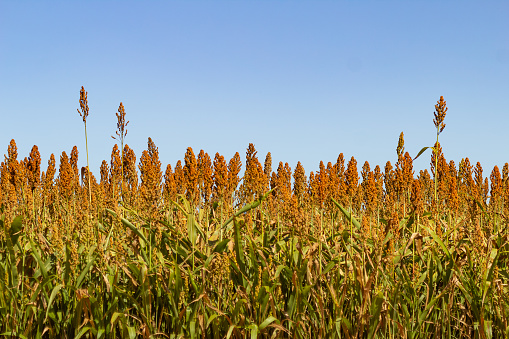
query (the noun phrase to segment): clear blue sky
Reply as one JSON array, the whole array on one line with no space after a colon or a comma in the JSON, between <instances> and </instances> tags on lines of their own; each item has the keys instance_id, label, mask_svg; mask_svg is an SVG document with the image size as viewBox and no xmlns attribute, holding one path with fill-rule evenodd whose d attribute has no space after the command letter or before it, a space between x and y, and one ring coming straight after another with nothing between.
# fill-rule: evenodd
<instances>
[{"instance_id":1,"label":"clear blue sky","mask_svg":"<svg viewBox=\"0 0 509 339\"><path fill-rule=\"evenodd\" d=\"M16 139L21 159L27 156L33 144L39 145L45 170L50 153L59 155L77 145L80 152L80 166L87 165L83 123L77 112L80 86L87 90L90 109L87 127L92 171L96 173L103 158L109 161L116 127L116 112L120 102L124 102L129 122L127 141L139 157L150 136L158 147L163 165L182 159L188 145L198 153L202 148L213 158L217 151L228 159L237 151L244 157L248 143L254 143L262 163L267 152L272 152L275 170L279 161L288 162L293 169L299 159L308 173L317 170L320 160L334 162L341 151L348 160L353 154L361 167L366 159L374 166L390 160L394 163L399 132L405 132L406 148L414 157L423 146L431 146L437 134L432 121L435 102L443 95L449 108L445 121L447 125L440 138L447 159L457 162L467 156L472 163L481 162L488 177L493 166L509 162L509 1L244 1L74 1L48 2L0 0L0 154L5 154L10 140ZM429 151L414 163L416 169L429 168Z\"/></svg>"}]
</instances>

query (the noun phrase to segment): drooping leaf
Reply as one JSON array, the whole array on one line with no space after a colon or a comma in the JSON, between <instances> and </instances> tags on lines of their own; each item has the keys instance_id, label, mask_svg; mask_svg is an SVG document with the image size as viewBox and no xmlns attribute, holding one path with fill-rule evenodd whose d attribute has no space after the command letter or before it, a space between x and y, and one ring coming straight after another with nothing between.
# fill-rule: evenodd
<instances>
[{"instance_id":1,"label":"drooping leaf","mask_svg":"<svg viewBox=\"0 0 509 339\"><path fill-rule=\"evenodd\" d=\"M415 158L414 157L412 161L414 161L421 156L423 152L424 153L428 148L432 148L433 150L433 147L423 147L418 153Z\"/></svg>"}]
</instances>

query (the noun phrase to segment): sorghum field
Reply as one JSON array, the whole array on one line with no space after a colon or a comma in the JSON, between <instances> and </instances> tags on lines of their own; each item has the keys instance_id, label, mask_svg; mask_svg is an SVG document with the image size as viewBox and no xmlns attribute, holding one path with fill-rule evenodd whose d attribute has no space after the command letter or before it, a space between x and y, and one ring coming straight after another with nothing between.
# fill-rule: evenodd
<instances>
[{"instance_id":1,"label":"sorghum field","mask_svg":"<svg viewBox=\"0 0 509 339\"><path fill-rule=\"evenodd\" d=\"M293 170L288 164L272 164L270 152L262 158L251 143L244 156L237 153L230 159L187 148L183 161L164 166L151 139L139 159L125 142L127 123L124 107L120 103L116 137L118 144L113 147L110 161L104 161L96 174L78 166L78 151L76 147L42 164L37 145L24 160L18 155L15 140L11 141L0 171L1 220L0 225L0 334L23 338L326 338L500 338L509 336L508 264L509 166L487 170L465 158L458 164L447 160L437 138L445 128L446 103L442 96L435 106L436 142L432 136L429 149L418 156L431 156L430 171L413 171L412 156L405 152L402 133L397 146L397 161L382 168L339 156L334 162L320 163L317 171L307 173L299 162ZM86 129L88 110L87 94L82 87L78 108Z\"/></svg>"}]
</instances>

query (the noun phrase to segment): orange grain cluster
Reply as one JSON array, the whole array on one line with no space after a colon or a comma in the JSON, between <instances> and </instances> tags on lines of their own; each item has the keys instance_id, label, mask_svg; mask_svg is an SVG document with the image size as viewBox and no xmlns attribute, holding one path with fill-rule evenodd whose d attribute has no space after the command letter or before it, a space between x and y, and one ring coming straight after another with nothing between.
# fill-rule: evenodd
<instances>
[{"instance_id":1,"label":"orange grain cluster","mask_svg":"<svg viewBox=\"0 0 509 339\"><path fill-rule=\"evenodd\" d=\"M439 142L435 143L430 162L430 173L426 170L415 173L412 157L405 150L403 133L399 136L394 166L389 160L382 169L378 164L373 168L366 160L359 172L357 160L352 156L345 165L345 156L341 152L334 163L320 161L317 171L307 173L299 161L293 170L288 163L279 162L274 171L271 153L267 153L263 165L259 160L254 144L249 144L245 156L245 171L239 153L235 153L229 161L217 152L213 159L202 149L196 156L191 146L185 151L183 162L179 159L174 166L167 164L163 169L158 150L151 137L138 162L134 151L122 142L126 134L125 108L121 102L118 112L117 136L122 145L113 145L110 162L103 161L99 170L99 183L86 166L79 169L78 148L73 146L70 156L64 151L57 159L51 154L46 170L41 172L41 160L38 147L34 145L28 157L20 161L15 140L10 141L4 160L0 165L0 202L8 219L23 214L35 235L62 249L65 242L71 243L73 249L84 243L101 245L106 241L97 225L105 216L105 208L149 221L170 220L184 228L187 221L180 204L184 198L190 204L187 213L197 211L199 218L210 218L217 228L235 211L273 190L259 210L249 212L245 217L245 223L253 233L264 224L297 233L315 233L321 231L316 225L325 221L332 228L328 232L344 230L349 223L333 202L334 199L361 222L365 235L380 240L391 230L397 239L404 218L412 216L418 219L448 220L445 224L436 222L434 226L439 234L446 230L448 224L458 222L476 226L467 231L461 225L457 235L474 234L480 247L491 231L482 228L483 213L490 212L496 215L509 215L509 164L504 164L502 171L496 166L487 177L480 163L473 166L468 158L462 159L458 166L452 161L447 162ZM434 123L439 133L444 130L445 102L442 96L436 106ZM80 114L85 121L88 114L87 93L82 89L80 96ZM125 236L116 230L111 236L118 240Z\"/></svg>"},{"instance_id":2,"label":"orange grain cluster","mask_svg":"<svg viewBox=\"0 0 509 339\"><path fill-rule=\"evenodd\" d=\"M172 203L182 196L189 200L195 208L208 209L215 203L220 203L224 216L273 189L266 204L267 217L302 232L305 224L312 224L316 214L321 212L339 229L345 227L331 198L341 203L366 223L373 223L375 219L395 222L412 213L420 215L434 211L442 215L449 213L454 218L466 217L476 221L485 209L499 213L507 213L509 206L509 168L507 163L501 172L496 166L487 178L480 163L472 166L468 158L462 160L458 168L453 161L447 162L439 144L431 159L431 175L425 170L415 174L411 157L403 151L402 137L398 145L398 159L394 167L388 161L383 172L378 165L373 170L368 162L364 162L359 175L356 159L352 156L345 167L343 154L339 155L335 164L320 162L318 171L307 174L299 161L293 171L287 163L279 163L276 170L272 172L272 158L270 153L266 156L264 166L259 162L254 144L250 144L246 153L246 170L241 178L242 160L237 152L228 162L217 152L213 159L202 149L197 158L189 147L184 155L184 167L179 160L174 168L169 163L163 175L158 149L150 137L147 150L143 151L137 165L135 153L126 144L122 155L117 145L113 146L110 162L103 161L100 170L100 182L91 173L92 207L88 203L88 171L83 167L80 180L77 147L72 148L70 157L62 151L57 167L54 156L50 157L46 171L41 171L41 160L37 146L33 147L29 156L22 161L18 160L17 148L14 139L9 145L4 160L0 165L0 197L6 213L11 217L17 214L29 214L32 221L43 216L49 220L46 230L39 228L45 236L67 235L70 239L82 234L93 239L93 232L81 229L87 213L109 208L118 211L121 205L136 212L141 216L152 219L168 217L168 213L175 215L175 220L179 220L178 211ZM437 177L438 201L433 200L433 179ZM61 227L49 226L54 222Z\"/></svg>"}]
</instances>

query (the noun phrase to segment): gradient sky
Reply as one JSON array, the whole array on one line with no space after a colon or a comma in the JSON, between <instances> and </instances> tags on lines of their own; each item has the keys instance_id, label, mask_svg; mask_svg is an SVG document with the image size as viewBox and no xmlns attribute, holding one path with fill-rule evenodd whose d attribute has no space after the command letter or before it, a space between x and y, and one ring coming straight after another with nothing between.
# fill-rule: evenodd
<instances>
[{"instance_id":1,"label":"gradient sky","mask_svg":"<svg viewBox=\"0 0 509 339\"><path fill-rule=\"evenodd\" d=\"M90 112L88 123L90 164L93 172L98 173L101 161L110 159L116 125L116 112L122 100L130 121L126 141L136 152L138 160L150 136L158 147L163 167L183 159L187 147L193 147L196 155L202 148L213 158L217 151L228 160L238 151L244 161L247 144L254 143L262 163L268 150L273 154L273 170L279 161L288 162L293 169L300 160L307 172L317 170L320 160L335 162L339 153L344 153L346 160L355 155L360 168L367 159L372 167L395 161L398 136L404 131L407 150L414 157L422 147L432 145L437 135L433 122L434 106L442 94L447 102L446 128L440 136L446 159L458 162L465 156L474 164L480 160L488 177L494 165L502 166L509 158L509 1L253 1L76 1L48 2L0 0L0 154L6 154L9 141L15 138L21 159L28 155L33 144L39 145L45 171L51 152L58 158L63 150L69 154L74 145L79 146L79 166L87 165L83 122L76 110L81 86L87 90ZM430 151L414 162L415 170L429 168Z\"/></svg>"}]
</instances>

